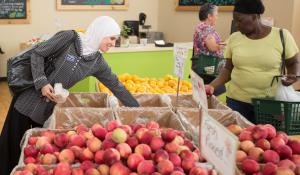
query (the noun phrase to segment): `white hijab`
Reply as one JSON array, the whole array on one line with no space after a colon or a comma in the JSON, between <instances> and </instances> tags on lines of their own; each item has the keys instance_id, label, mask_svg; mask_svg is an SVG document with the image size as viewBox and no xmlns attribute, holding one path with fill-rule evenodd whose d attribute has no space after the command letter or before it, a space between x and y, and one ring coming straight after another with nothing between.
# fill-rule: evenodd
<instances>
[{"instance_id":1,"label":"white hijab","mask_svg":"<svg viewBox=\"0 0 300 175\"><path fill-rule=\"evenodd\" d=\"M103 16L96 18L88 27L85 33L79 33L82 43L82 47L83 55L89 55L89 54L97 52L99 49L100 43L102 42L103 38L107 37L120 35L120 28L119 26L114 19L108 16Z\"/></svg>"}]
</instances>

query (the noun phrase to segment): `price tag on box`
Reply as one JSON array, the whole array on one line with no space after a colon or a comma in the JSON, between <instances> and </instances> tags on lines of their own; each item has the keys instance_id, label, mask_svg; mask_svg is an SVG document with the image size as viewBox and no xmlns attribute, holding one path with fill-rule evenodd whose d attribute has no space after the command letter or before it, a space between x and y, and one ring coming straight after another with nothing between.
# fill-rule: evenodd
<instances>
[{"instance_id":1,"label":"price tag on box","mask_svg":"<svg viewBox=\"0 0 300 175\"><path fill-rule=\"evenodd\" d=\"M200 135L201 151L204 155L207 160L212 163L219 172L224 175L235 175L236 161L236 154L238 146L238 141L236 137L222 125L217 121L208 115L207 111L203 109L201 110L202 116L201 120Z\"/></svg>"},{"instance_id":2,"label":"price tag on box","mask_svg":"<svg viewBox=\"0 0 300 175\"><path fill-rule=\"evenodd\" d=\"M207 96L206 95L204 83L203 79L199 76L192 70L190 72L191 80L193 88L193 99L199 104L206 109L208 108Z\"/></svg>"},{"instance_id":3,"label":"price tag on box","mask_svg":"<svg viewBox=\"0 0 300 175\"><path fill-rule=\"evenodd\" d=\"M186 59L188 55L188 47L184 45L176 44L174 46L174 74L180 78L183 79L184 77L184 64Z\"/></svg>"}]
</instances>

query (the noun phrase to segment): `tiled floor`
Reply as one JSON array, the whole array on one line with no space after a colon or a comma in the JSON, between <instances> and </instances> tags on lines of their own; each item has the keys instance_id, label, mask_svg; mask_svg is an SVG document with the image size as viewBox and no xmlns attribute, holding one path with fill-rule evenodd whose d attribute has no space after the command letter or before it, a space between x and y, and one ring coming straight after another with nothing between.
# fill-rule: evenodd
<instances>
[{"instance_id":1,"label":"tiled floor","mask_svg":"<svg viewBox=\"0 0 300 175\"><path fill-rule=\"evenodd\" d=\"M7 113L11 100L11 96L8 89L7 83L4 81L0 81L0 131L1 131L6 117Z\"/></svg>"}]
</instances>

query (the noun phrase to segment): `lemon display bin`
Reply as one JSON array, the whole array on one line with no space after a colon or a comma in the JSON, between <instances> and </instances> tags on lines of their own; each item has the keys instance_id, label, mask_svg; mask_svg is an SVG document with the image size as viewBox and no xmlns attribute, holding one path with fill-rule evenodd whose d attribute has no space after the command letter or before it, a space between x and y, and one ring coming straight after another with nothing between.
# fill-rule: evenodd
<instances>
[{"instance_id":1,"label":"lemon display bin","mask_svg":"<svg viewBox=\"0 0 300 175\"><path fill-rule=\"evenodd\" d=\"M109 52L104 54L104 58L110 66L113 72L118 75L125 73L134 74L142 77L161 78L168 74L173 75L174 69L173 47L155 47L154 44L149 44L146 46L139 46L124 48L112 48ZM96 78L93 77L89 77L79 82L70 89L71 92L96 92L96 88L95 86L96 82ZM184 79L189 80L188 76L189 76L191 65L192 47L192 43L183 43L188 46L189 50L188 58L186 60L184 70Z\"/></svg>"}]
</instances>

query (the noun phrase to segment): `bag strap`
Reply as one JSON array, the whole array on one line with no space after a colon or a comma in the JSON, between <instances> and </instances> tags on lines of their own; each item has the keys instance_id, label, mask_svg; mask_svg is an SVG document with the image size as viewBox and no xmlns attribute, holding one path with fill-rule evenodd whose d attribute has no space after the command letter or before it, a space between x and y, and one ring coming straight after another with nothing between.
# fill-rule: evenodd
<instances>
[{"instance_id":1,"label":"bag strap","mask_svg":"<svg viewBox=\"0 0 300 175\"><path fill-rule=\"evenodd\" d=\"M282 45L283 48L282 57L281 72L280 71L281 75L285 75L286 74L286 70L285 67L286 67L285 64L286 66L285 59L286 55L285 54L285 45L283 31L284 30L280 29L280 38Z\"/></svg>"},{"instance_id":2,"label":"bag strap","mask_svg":"<svg viewBox=\"0 0 300 175\"><path fill-rule=\"evenodd\" d=\"M280 39L282 46L283 49L281 57L281 63L280 74L282 74L278 76L274 76L271 82L271 87L276 79L277 83L278 82L278 78L281 77L286 74L285 64L286 66L285 57L285 47L284 36L282 28L279 31L280 35Z\"/></svg>"}]
</instances>

